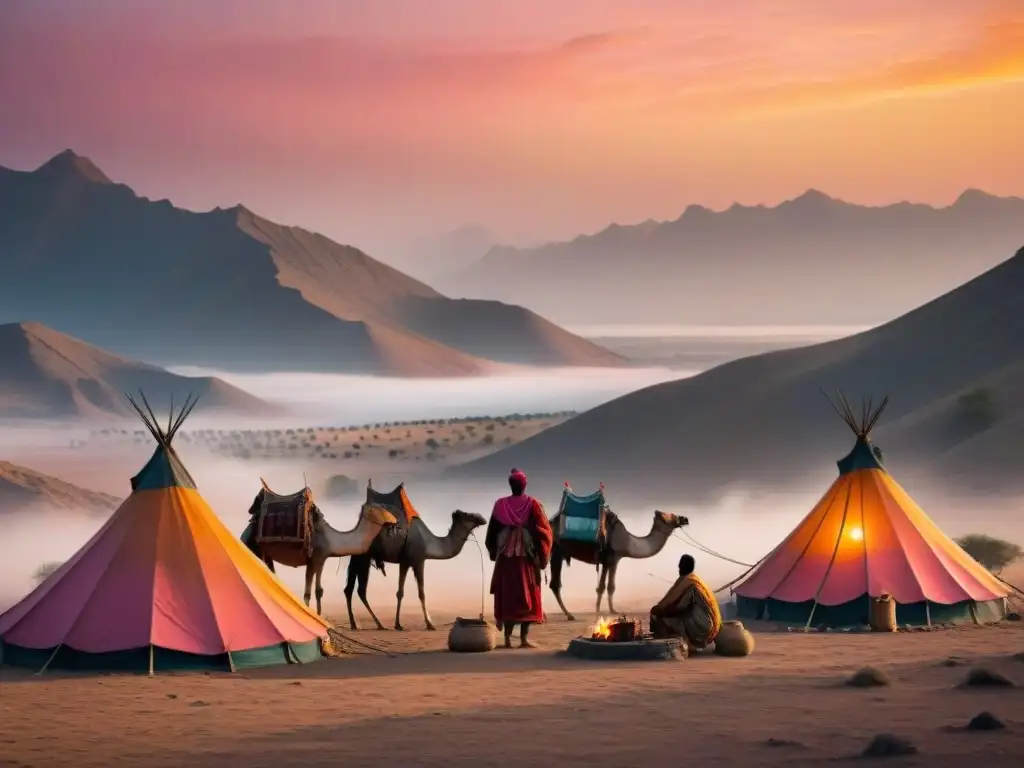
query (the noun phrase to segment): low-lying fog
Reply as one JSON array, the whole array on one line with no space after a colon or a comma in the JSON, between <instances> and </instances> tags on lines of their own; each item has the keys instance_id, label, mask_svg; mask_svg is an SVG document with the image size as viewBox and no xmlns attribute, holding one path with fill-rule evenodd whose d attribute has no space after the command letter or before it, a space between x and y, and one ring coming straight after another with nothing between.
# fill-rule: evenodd
<instances>
[{"instance_id":1,"label":"low-lying fog","mask_svg":"<svg viewBox=\"0 0 1024 768\"><path fill-rule=\"evenodd\" d=\"M786 535L811 508L825 490L825 485L784 494L738 493L722 497L714 504L693 507L683 503L664 510L689 516L690 526L683 530L701 544L741 563L754 563ZM6 514L0 561L0 608L13 603L32 587L32 574L43 562L64 560L73 554L102 524L102 519L42 510ZM230 530L238 535L248 522L246 512L262 478L282 492L301 488L303 465L281 463L260 465L212 457L193 447L182 446L180 452L207 501ZM695 555L700 573L717 588L747 570L704 553L683 537L671 537L660 554L645 561L625 560L619 570L617 602L622 607L643 608L655 601L674 576L678 557L686 551ZM471 539L459 556L450 561L429 563L425 573L428 605L435 613L474 615L480 611L481 586L480 555ZM411 478L406 485L412 500L433 532L444 534L455 508L487 515L495 498L507 492L504 477L495 477L494 482L479 486L447 485ZM1024 539L1024 525L1010 507L1020 502L997 500L962 502L950 498L947 504L926 504L926 510L951 537L979 531L1017 541ZM77 482L120 495L127 494L128 479L150 455L151 446L135 446L99 471L95 466L68 473ZM593 604L597 576L594 567L574 562L564 573L564 595L570 609L584 616ZM386 577L372 570L369 596L379 616L390 627L398 569L389 565ZM330 560L324 573L325 607L333 616L343 611L343 587L348 560ZM317 499L332 526L345 530L354 526L359 504L357 498L337 503L321 496ZM608 500L634 533L645 534L650 530L653 510L618 506L611 491ZM420 626L415 584L410 573L403 612L412 628ZM560 488L530 488L553 515L557 508ZM304 577L300 569L279 568L281 579L300 596ZM557 606L545 586L546 610L556 615ZM484 561L485 580L490 578L491 563Z\"/></svg>"},{"instance_id":2,"label":"low-lying fog","mask_svg":"<svg viewBox=\"0 0 1024 768\"><path fill-rule=\"evenodd\" d=\"M673 370L666 367L610 369L605 368L523 369L496 376L449 379L410 379L347 375L279 373L261 374L237 374L200 368L174 368L175 372L192 376L216 376L266 401L288 406L294 414L312 419L311 425L344 425L361 423L589 409L625 394L651 385L692 375L698 371Z\"/></svg>"}]
</instances>

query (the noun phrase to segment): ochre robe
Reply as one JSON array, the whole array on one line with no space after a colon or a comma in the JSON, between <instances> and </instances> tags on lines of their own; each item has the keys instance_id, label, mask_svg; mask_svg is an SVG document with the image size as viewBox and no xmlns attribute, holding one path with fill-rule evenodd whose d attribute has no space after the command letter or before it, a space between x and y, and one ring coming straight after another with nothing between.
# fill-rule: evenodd
<instances>
[{"instance_id":1,"label":"ochre robe","mask_svg":"<svg viewBox=\"0 0 1024 768\"><path fill-rule=\"evenodd\" d=\"M713 641L721 628L722 618L718 604L708 586L694 573L678 578L663 599L652 609L651 627L656 635L673 635L683 637L695 648L703 648Z\"/></svg>"},{"instance_id":2,"label":"ochre robe","mask_svg":"<svg viewBox=\"0 0 1024 768\"><path fill-rule=\"evenodd\" d=\"M541 571L548 565L554 534L540 501L524 494L500 498L494 505L486 536L486 546L494 567L490 591L494 598L494 615L497 623L516 622L541 623L544 617L541 587Z\"/></svg>"}]
</instances>

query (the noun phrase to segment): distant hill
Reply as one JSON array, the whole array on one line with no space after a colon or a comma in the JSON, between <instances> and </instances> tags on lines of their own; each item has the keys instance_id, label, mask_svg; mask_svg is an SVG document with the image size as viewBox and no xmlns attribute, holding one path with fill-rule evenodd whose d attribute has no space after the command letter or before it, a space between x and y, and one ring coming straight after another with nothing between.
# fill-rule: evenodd
<instances>
[{"instance_id":1,"label":"distant hill","mask_svg":"<svg viewBox=\"0 0 1024 768\"><path fill-rule=\"evenodd\" d=\"M0 324L0 419L70 419L127 415L133 412L123 393L142 390L151 403L165 405L172 396L179 403L190 393L200 398L195 411L242 415L270 414L274 409L268 404L218 378L181 376L155 366L120 357L37 323Z\"/></svg>"},{"instance_id":2,"label":"distant hill","mask_svg":"<svg viewBox=\"0 0 1024 768\"><path fill-rule=\"evenodd\" d=\"M108 514L118 507L121 500L111 495L85 489L51 476L4 461L0 461L0 515L32 508L45 507L51 510L62 510L92 514Z\"/></svg>"},{"instance_id":3,"label":"distant hill","mask_svg":"<svg viewBox=\"0 0 1024 768\"><path fill-rule=\"evenodd\" d=\"M673 221L610 226L595 234L530 249L494 247L474 265L442 284L448 292L520 303L561 324L840 325L871 325L888 320L951 289L999 263L1024 242L1024 199L996 197L971 189L946 208L904 202L879 208L850 204L813 190L773 207L735 205L719 213L694 205ZM507 280L510 268L529 279Z\"/></svg>"},{"instance_id":4,"label":"distant hill","mask_svg":"<svg viewBox=\"0 0 1024 768\"><path fill-rule=\"evenodd\" d=\"M955 290L887 324L841 340L741 359L690 378L635 391L499 452L449 471L451 478L492 477L518 465L530 475L533 487L557 487L567 478L582 492L605 480L613 498L641 496L665 500L719 493L733 485L754 485L784 490L809 477L834 476L834 463L852 447L852 436L818 391L842 389L857 405L861 396L892 396L875 436L893 471L922 470L959 484L985 489L1024 488L1021 458L1024 454L1024 252L1022 248L1014 257ZM839 291L836 300L858 300Z\"/></svg>"},{"instance_id":5,"label":"distant hill","mask_svg":"<svg viewBox=\"0 0 1024 768\"><path fill-rule=\"evenodd\" d=\"M619 365L621 358L528 312L491 301L454 302L428 286L351 248L301 229L273 224L241 206L198 214L137 196L129 187L113 183L88 160L66 150L32 172L0 170L0 322L32 318L113 351L167 365L191 365L239 371L326 371L414 376L478 375L499 363L545 363L553 365Z\"/></svg>"}]
</instances>

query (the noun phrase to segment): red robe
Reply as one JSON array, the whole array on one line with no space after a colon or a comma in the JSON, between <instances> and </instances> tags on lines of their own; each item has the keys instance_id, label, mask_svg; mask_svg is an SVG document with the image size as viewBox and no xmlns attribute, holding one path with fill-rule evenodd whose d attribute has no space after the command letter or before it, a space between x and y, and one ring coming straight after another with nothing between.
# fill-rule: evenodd
<instances>
[{"instance_id":1,"label":"red robe","mask_svg":"<svg viewBox=\"0 0 1024 768\"><path fill-rule=\"evenodd\" d=\"M499 499L491 516L486 537L486 544L491 560L495 562L490 591L494 598L494 614L497 623L520 622L541 623L544 617L540 572L549 563L553 540L553 532L542 505L535 499L527 496ZM510 504L518 509L509 514L509 508L502 505Z\"/></svg>"}]
</instances>

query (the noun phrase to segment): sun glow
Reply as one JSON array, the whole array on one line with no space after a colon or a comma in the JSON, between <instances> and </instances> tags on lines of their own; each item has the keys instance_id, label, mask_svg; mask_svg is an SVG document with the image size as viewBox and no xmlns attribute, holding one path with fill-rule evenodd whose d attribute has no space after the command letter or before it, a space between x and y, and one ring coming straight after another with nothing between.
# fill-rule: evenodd
<instances>
[{"instance_id":1,"label":"sun glow","mask_svg":"<svg viewBox=\"0 0 1024 768\"><path fill-rule=\"evenodd\" d=\"M862 541L864 536L862 528L858 527L855 527L850 530L849 534L851 538L855 541Z\"/></svg>"}]
</instances>

